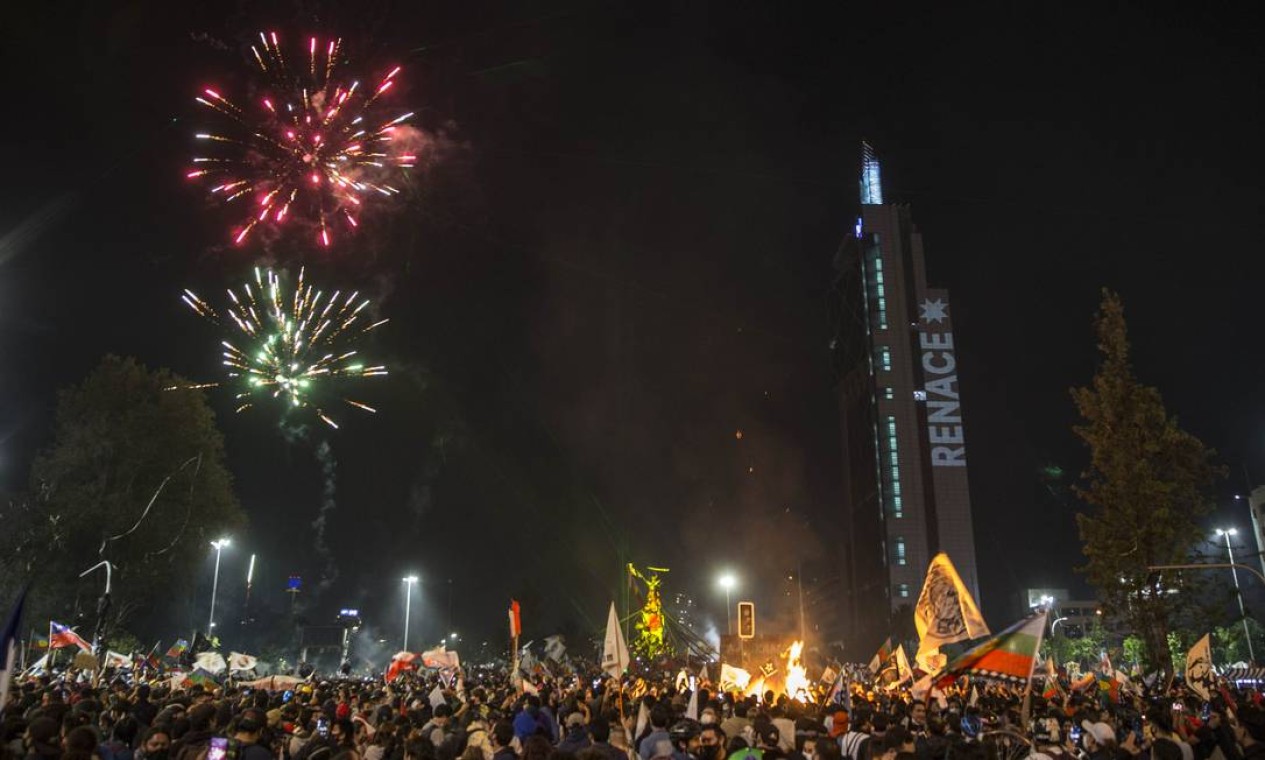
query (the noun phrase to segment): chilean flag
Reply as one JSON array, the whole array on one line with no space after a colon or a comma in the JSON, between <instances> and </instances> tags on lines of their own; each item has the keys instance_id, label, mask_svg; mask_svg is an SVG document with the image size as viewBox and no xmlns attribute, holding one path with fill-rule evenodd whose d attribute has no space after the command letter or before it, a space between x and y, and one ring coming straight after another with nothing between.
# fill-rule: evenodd
<instances>
[{"instance_id":1,"label":"chilean flag","mask_svg":"<svg viewBox=\"0 0 1265 760\"><path fill-rule=\"evenodd\" d=\"M92 650L91 644L78 634L65 625L50 621L50 628L49 645L50 649L57 649L77 646L81 651L88 652Z\"/></svg>"},{"instance_id":2,"label":"chilean flag","mask_svg":"<svg viewBox=\"0 0 1265 760\"><path fill-rule=\"evenodd\" d=\"M415 661L419 658L418 654L405 651L399 651L393 658L385 674L385 681L389 683L393 681L403 673L416 670L417 668Z\"/></svg>"},{"instance_id":3,"label":"chilean flag","mask_svg":"<svg viewBox=\"0 0 1265 760\"><path fill-rule=\"evenodd\" d=\"M521 634L521 616L519 603L515 600L511 600L511 604L508 613L511 639L517 639Z\"/></svg>"}]
</instances>

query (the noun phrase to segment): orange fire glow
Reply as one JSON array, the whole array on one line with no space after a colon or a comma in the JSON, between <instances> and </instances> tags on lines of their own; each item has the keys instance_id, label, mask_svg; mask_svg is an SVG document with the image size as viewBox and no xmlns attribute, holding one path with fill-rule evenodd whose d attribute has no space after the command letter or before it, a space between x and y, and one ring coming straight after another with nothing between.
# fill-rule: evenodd
<instances>
[{"instance_id":1,"label":"orange fire glow","mask_svg":"<svg viewBox=\"0 0 1265 760\"><path fill-rule=\"evenodd\" d=\"M805 702L810 700L810 684L801 660L802 649L804 645L804 641L795 641L791 645L787 654L785 684L785 692L790 698Z\"/></svg>"}]
</instances>

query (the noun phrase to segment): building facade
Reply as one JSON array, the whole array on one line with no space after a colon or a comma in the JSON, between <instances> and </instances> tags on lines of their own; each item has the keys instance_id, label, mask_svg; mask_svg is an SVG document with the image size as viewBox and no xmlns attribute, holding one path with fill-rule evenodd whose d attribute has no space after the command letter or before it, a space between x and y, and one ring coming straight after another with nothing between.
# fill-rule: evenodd
<instances>
[{"instance_id":1,"label":"building facade","mask_svg":"<svg viewBox=\"0 0 1265 760\"><path fill-rule=\"evenodd\" d=\"M949 555L962 578L978 599L976 560L968 481L968 457L949 292L927 285L923 244L907 205L883 203L879 164L869 146L863 145L860 218L836 254L834 291L835 335L832 344L841 415L844 490L848 532L843 561L848 583L848 613L852 642L862 650L892 633L892 613L916 602L930 559L941 550Z\"/></svg>"}]
</instances>

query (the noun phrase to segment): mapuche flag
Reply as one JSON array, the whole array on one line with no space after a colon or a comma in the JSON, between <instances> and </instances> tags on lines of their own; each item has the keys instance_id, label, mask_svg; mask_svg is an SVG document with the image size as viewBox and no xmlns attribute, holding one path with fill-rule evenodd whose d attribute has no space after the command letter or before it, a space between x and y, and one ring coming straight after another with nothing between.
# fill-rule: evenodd
<instances>
[{"instance_id":1,"label":"mapuche flag","mask_svg":"<svg viewBox=\"0 0 1265 760\"><path fill-rule=\"evenodd\" d=\"M872 675L876 675L880 672L891 657L893 653L892 638L889 636L880 647L869 664L869 669Z\"/></svg>"},{"instance_id":2,"label":"mapuche flag","mask_svg":"<svg viewBox=\"0 0 1265 760\"><path fill-rule=\"evenodd\" d=\"M189 644L187 640L179 639L166 651L165 657L172 659L177 659L189 648Z\"/></svg>"},{"instance_id":3,"label":"mapuche flag","mask_svg":"<svg viewBox=\"0 0 1265 760\"><path fill-rule=\"evenodd\" d=\"M997 635L968 650L950 661L940 673L935 676L935 685L945 688L961 675L967 675L1025 683L1031 678L1046 625L1046 610L1042 611L1011 626Z\"/></svg>"}]
</instances>

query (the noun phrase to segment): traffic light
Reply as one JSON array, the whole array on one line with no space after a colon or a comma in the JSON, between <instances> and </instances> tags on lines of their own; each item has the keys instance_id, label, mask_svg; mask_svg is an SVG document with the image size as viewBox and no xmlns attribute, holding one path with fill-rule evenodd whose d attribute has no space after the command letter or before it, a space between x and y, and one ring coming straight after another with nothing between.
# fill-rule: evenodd
<instances>
[{"instance_id":1,"label":"traffic light","mask_svg":"<svg viewBox=\"0 0 1265 760\"><path fill-rule=\"evenodd\" d=\"M753 602L738 602L738 634L740 639L751 639L755 637L755 606Z\"/></svg>"}]
</instances>

